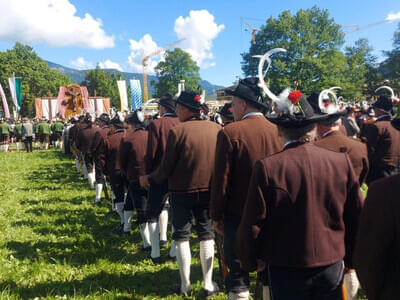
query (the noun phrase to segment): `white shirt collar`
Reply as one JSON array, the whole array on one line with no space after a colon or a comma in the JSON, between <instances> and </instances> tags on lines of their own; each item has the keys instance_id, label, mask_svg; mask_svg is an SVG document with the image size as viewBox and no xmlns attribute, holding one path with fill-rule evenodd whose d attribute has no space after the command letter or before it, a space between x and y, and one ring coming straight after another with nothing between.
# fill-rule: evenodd
<instances>
[{"instance_id":1,"label":"white shirt collar","mask_svg":"<svg viewBox=\"0 0 400 300\"><path fill-rule=\"evenodd\" d=\"M241 121L242 120L243 120L250 116L255 116L253 115L262 116L264 115L260 112L250 112L246 114L242 117Z\"/></svg>"},{"instance_id":2,"label":"white shirt collar","mask_svg":"<svg viewBox=\"0 0 400 300\"><path fill-rule=\"evenodd\" d=\"M382 115L376 118L376 120L379 120L386 117L390 117L390 115L388 114L384 114L386 115Z\"/></svg>"},{"instance_id":3,"label":"white shirt collar","mask_svg":"<svg viewBox=\"0 0 400 300\"><path fill-rule=\"evenodd\" d=\"M336 130L330 130L322 134L322 138L327 136L328 135L334 132Z\"/></svg>"},{"instance_id":4,"label":"white shirt collar","mask_svg":"<svg viewBox=\"0 0 400 300\"><path fill-rule=\"evenodd\" d=\"M299 142L296 140L290 140L286 142L285 142L283 147L284 149L291 144L294 143Z\"/></svg>"},{"instance_id":5,"label":"white shirt collar","mask_svg":"<svg viewBox=\"0 0 400 300\"><path fill-rule=\"evenodd\" d=\"M174 114L172 113L167 112L163 114L162 117L169 116L174 116Z\"/></svg>"}]
</instances>

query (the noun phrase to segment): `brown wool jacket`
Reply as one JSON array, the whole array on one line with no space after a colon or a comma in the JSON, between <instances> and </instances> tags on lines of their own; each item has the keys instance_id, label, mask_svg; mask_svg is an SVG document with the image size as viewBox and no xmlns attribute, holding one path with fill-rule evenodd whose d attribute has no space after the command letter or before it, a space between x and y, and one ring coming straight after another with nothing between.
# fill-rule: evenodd
<instances>
[{"instance_id":1,"label":"brown wool jacket","mask_svg":"<svg viewBox=\"0 0 400 300\"><path fill-rule=\"evenodd\" d=\"M101 128L97 128L94 137L91 147L91 152L94 157L97 158L100 147L103 142L105 138L108 134L110 130L109 126L108 125Z\"/></svg>"},{"instance_id":2,"label":"brown wool jacket","mask_svg":"<svg viewBox=\"0 0 400 300\"><path fill-rule=\"evenodd\" d=\"M168 115L152 121L148 127L149 136L148 139L146 159L146 170L148 175L153 171L158 168L161 162L162 157L165 151L167 140L168 134L171 128L172 128L179 123L179 119L174 115Z\"/></svg>"},{"instance_id":3,"label":"brown wool jacket","mask_svg":"<svg viewBox=\"0 0 400 300\"><path fill-rule=\"evenodd\" d=\"M222 220L226 215L241 217L253 168L256 161L281 150L282 146L276 126L268 121L264 116L252 115L243 120L231 123L223 128L218 135L214 173L211 192L211 218L217 221Z\"/></svg>"},{"instance_id":4,"label":"brown wool jacket","mask_svg":"<svg viewBox=\"0 0 400 300\"><path fill-rule=\"evenodd\" d=\"M120 170L120 147L121 141L125 133L123 129L119 129L109 135L107 135L100 147L98 158L102 167L103 172L107 175L111 175L115 172Z\"/></svg>"},{"instance_id":5,"label":"brown wool jacket","mask_svg":"<svg viewBox=\"0 0 400 300\"><path fill-rule=\"evenodd\" d=\"M77 149L81 151L82 153L92 155L92 146L97 130L93 125L90 125L86 124L86 127L84 127L80 130L77 133L75 145L76 145Z\"/></svg>"},{"instance_id":6,"label":"brown wool jacket","mask_svg":"<svg viewBox=\"0 0 400 300\"><path fill-rule=\"evenodd\" d=\"M159 167L150 174L150 182L159 184L168 179L168 183L169 191L173 193L188 193L209 191L211 178L214 166L215 152L218 131L222 128L217 124L210 121L194 119L190 119L177 125L171 129L168 135L166 149Z\"/></svg>"},{"instance_id":7,"label":"brown wool jacket","mask_svg":"<svg viewBox=\"0 0 400 300\"><path fill-rule=\"evenodd\" d=\"M146 175L145 168L145 158L148 135L147 131L143 129L139 129L132 132L129 132L122 138L120 146L120 161L121 171L128 181L139 181L139 176Z\"/></svg>"},{"instance_id":8,"label":"brown wool jacket","mask_svg":"<svg viewBox=\"0 0 400 300\"><path fill-rule=\"evenodd\" d=\"M324 266L338 262L344 258L346 266L352 267L352 258L357 229L362 206L362 198L358 181L347 155L321 148L309 143L304 144L292 143L282 151L257 162L254 168L241 223L237 232L237 254L245 270L252 271L256 269L256 258L261 259L270 265L282 267L305 268Z\"/></svg>"},{"instance_id":9,"label":"brown wool jacket","mask_svg":"<svg viewBox=\"0 0 400 300\"><path fill-rule=\"evenodd\" d=\"M399 280L400 273L400 175L390 177L375 181L370 185L364 208L362 213L354 257L355 266L359 280L366 293L369 300L399 300L400 290Z\"/></svg>"},{"instance_id":10,"label":"brown wool jacket","mask_svg":"<svg viewBox=\"0 0 400 300\"><path fill-rule=\"evenodd\" d=\"M370 169L378 167L387 166L396 167L400 161L400 131L395 129L391 124L389 115L388 117L377 120L375 123L367 125L363 133L363 140L365 140L367 144L368 155L370 163Z\"/></svg>"},{"instance_id":11,"label":"brown wool jacket","mask_svg":"<svg viewBox=\"0 0 400 300\"><path fill-rule=\"evenodd\" d=\"M364 182L367 176L369 168L369 164L367 150L366 145L359 141L346 136L342 133L338 131L333 131L314 143L317 146L334 151L347 153L354 169L356 176L359 180L360 186Z\"/></svg>"}]
</instances>

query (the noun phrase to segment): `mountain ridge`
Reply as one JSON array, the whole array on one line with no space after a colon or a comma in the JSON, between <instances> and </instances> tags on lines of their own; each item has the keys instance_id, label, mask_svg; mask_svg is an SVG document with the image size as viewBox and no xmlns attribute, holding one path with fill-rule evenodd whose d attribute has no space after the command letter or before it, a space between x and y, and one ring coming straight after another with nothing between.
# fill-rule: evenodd
<instances>
[{"instance_id":1,"label":"mountain ridge","mask_svg":"<svg viewBox=\"0 0 400 300\"><path fill-rule=\"evenodd\" d=\"M52 62L45 60L49 67L57 70L61 73L69 77L73 82L80 83L85 79L85 72L89 71L92 69L83 70L79 70L71 68ZM141 73L121 72L115 69L102 69L106 72L112 74L120 74L128 81L131 79L136 79L140 80L142 87L143 85L142 80L144 75ZM215 91L224 87L219 85L215 85L206 80L201 80L200 85L206 92L206 94L210 96L215 95ZM148 84L152 81L158 81L157 76L153 75L147 75L148 79ZM149 84L148 87L150 94L154 94L155 91L153 85Z\"/></svg>"}]
</instances>

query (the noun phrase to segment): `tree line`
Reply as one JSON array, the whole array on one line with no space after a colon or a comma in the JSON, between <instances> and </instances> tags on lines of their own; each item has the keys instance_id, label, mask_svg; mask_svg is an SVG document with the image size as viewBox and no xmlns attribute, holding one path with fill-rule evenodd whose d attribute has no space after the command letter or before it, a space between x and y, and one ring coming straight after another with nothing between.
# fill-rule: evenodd
<instances>
[{"instance_id":1,"label":"tree line","mask_svg":"<svg viewBox=\"0 0 400 300\"><path fill-rule=\"evenodd\" d=\"M383 52L384 60L379 63L377 57L373 55L373 48L367 39L360 39L352 45L344 47L344 34L342 29L329 14L328 10L322 10L315 6L309 9L300 10L293 14L289 11L283 11L277 18L269 17L257 33L247 52L242 53L242 69L244 76L256 76L259 60L253 57L274 48L285 48L287 53L276 54L272 57L273 63L266 77L266 81L272 91L278 94L285 87L297 88L306 94L334 86L342 87L341 96L350 101L367 99L373 97L375 88L384 84L392 86L395 90L400 91L400 22L393 36L393 50ZM11 98L8 86L8 78L14 75L22 78L22 86L23 104L21 108L21 115L34 117L34 98L48 96L49 93L56 97L60 86L71 83L71 79L48 66L34 51L32 47L17 42L12 49L0 53L0 82L5 92L11 109ZM201 79L198 66L188 53L178 48L166 51L164 60L158 63L155 69L158 80L151 82L155 89L154 97L159 97L167 92L176 93L179 80L184 79L187 90L198 90ZM111 105L118 108L120 102L117 81L124 78L122 73L107 73L98 66L94 69L86 72L85 80L79 84L87 86L91 96L95 94L111 98ZM130 93L128 89L128 96L130 102Z\"/></svg>"}]
</instances>

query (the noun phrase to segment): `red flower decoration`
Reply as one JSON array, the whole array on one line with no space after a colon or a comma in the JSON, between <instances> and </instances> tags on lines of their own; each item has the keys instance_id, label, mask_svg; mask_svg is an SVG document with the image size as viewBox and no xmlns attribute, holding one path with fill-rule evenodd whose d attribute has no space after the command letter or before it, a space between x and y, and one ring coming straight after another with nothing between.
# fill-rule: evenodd
<instances>
[{"instance_id":1,"label":"red flower decoration","mask_svg":"<svg viewBox=\"0 0 400 300\"><path fill-rule=\"evenodd\" d=\"M329 102L325 102L324 105L324 107L328 107L331 103Z\"/></svg>"},{"instance_id":2,"label":"red flower decoration","mask_svg":"<svg viewBox=\"0 0 400 300\"><path fill-rule=\"evenodd\" d=\"M291 92L290 93L288 97L288 98L292 103L293 105L297 105L302 95L303 94L299 91L296 90Z\"/></svg>"},{"instance_id":3,"label":"red flower decoration","mask_svg":"<svg viewBox=\"0 0 400 300\"><path fill-rule=\"evenodd\" d=\"M399 99L395 98L393 100L393 104L396 105L399 103Z\"/></svg>"},{"instance_id":4,"label":"red flower decoration","mask_svg":"<svg viewBox=\"0 0 400 300\"><path fill-rule=\"evenodd\" d=\"M228 110L228 112L232 112L232 107L230 107L226 110Z\"/></svg>"},{"instance_id":5,"label":"red flower decoration","mask_svg":"<svg viewBox=\"0 0 400 300\"><path fill-rule=\"evenodd\" d=\"M196 95L194 98L195 101L200 102L201 100L201 96L200 95Z\"/></svg>"}]
</instances>

